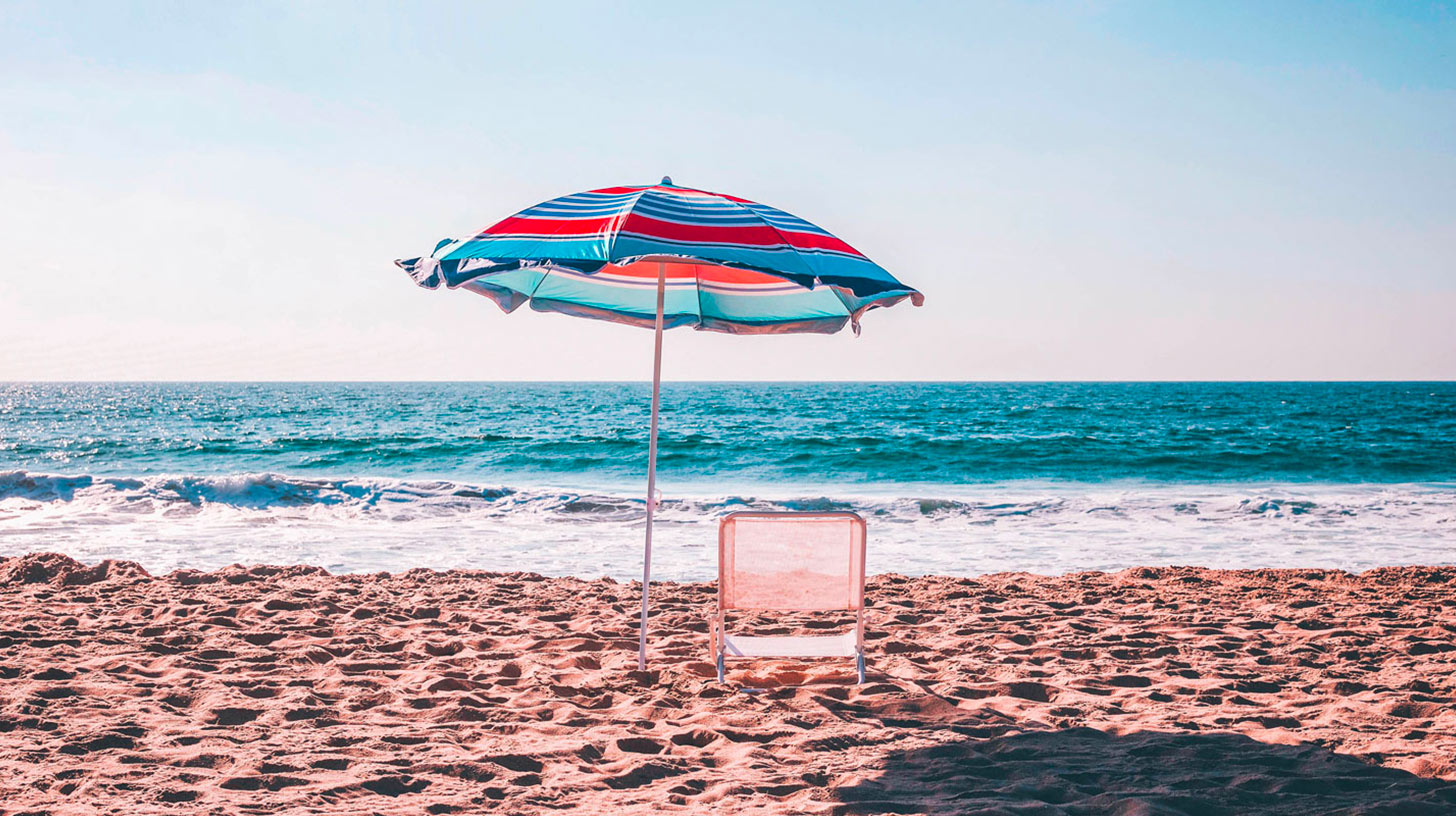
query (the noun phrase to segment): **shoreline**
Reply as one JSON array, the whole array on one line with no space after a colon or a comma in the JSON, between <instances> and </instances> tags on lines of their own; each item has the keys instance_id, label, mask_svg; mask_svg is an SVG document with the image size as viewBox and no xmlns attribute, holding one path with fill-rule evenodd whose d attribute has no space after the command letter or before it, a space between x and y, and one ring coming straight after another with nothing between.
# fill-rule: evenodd
<instances>
[{"instance_id":1,"label":"shoreline","mask_svg":"<svg viewBox=\"0 0 1456 816\"><path fill-rule=\"evenodd\" d=\"M1046 576L1007 572L973 578L873 576L867 588L869 682L855 687L849 661L769 660L732 666L727 687L716 683L707 652L708 583L655 582L649 672L636 673L632 583L464 570L330 575L316 567L239 566L154 577L130 562L80 563L59 554L0 559L0 812L92 812L117 806L195 812L199 807L289 813L401 809L438 813L490 810L654 813L712 807L728 812L880 813L918 808L940 814L1024 807L1047 813L1128 812L1441 813L1456 806L1456 567L1381 567L1358 574L1314 569L1229 571L1176 567ZM757 626L791 631L806 621L781 616Z\"/></svg>"},{"instance_id":2,"label":"shoreline","mask_svg":"<svg viewBox=\"0 0 1456 816\"><path fill-rule=\"evenodd\" d=\"M262 576L317 576L327 579L363 579L390 580L404 576L520 580L535 582L611 583L640 592L641 579L619 579L612 576L555 575L525 570L504 570L415 566L398 570L334 570L311 564L234 563L211 569L180 567L156 574L134 560L102 557L89 564L62 552L38 551L15 555L0 554L0 591L30 584L61 588L137 580L171 582L183 587L219 583L249 583ZM1139 565L1107 570L1088 569L1054 573L1008 570L970 575L953 575L926 573L873 572L866 575L867 581L915 582L919 581L975 583L1022 578L1041 583L1133 575L1151 579L1171 575L1227 577L1264 577L1282 575L1312 577L1322 580L1359 579L1369 576L1381 578L1400 573L1441 576L1437 582L1456 584L1456 561L1449 563L1417 564L1387 564L1354 571L1332 566L1255 567L1234 569L1187 564ZM714 580L687 580L653 577L652 588L714 587Z\"/></svg>"},{"instance_id":3,"label":"shoreline","mask_svg":"<svg viewBox=\"0 0 1456 816\"><path fill-rule=\"evenodd\" d=\"M48 477L0 472L0 557L53 549L87 561L109 558L139 561L155 573L177 568L218 569L241 560L322 565L334 572L402 571L418 565L439 569L465 568L628 579L640 574L644 511L642 496L475 486L458 483L359 479L334 482L261 474L216 477ZM1141 488L1083 485L1046 489L995 489L975 496L868 499L849 494L772 500L725 493L710 499L668 493L659 509L654 535L661 545L654 574L670 580L708 580L715 574L717 523L734 510L853 510L871 524L868 569L918 575L984 575L1017 569L1051 576L1090 570L1114 571L1139 565L1197 564L1214 568L1322 566L1357 571L1384 565L1452 563L1451 528L1456 519L1456 485L1293 485L1201 484Z\"/></svg>"}]
</instances>

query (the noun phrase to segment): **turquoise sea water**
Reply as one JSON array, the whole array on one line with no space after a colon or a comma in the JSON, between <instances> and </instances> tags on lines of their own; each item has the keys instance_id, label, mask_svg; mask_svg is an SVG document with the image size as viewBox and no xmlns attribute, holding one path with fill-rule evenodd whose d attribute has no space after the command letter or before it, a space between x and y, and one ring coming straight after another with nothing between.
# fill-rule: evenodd
<instances>
[{"instance_id":1,"label":"turquoise sea water","mask_svg":"<svg viewBox=\"0 0 1456 816\"><path fill-rule=\"evenodd\" d=\"M712 526L721 513L740 507L849 507L868 515L876 542L870 567L879 571L963 573L1002 569L1049 571L1177 562L1228 566L1306 563L1354 568L1390 563L1451 561L1456 526L1456 383L671 383L664 386L660 470L665 506L661 572L672 578L711 574ZM305 560L342 570L464 565L627 577L635 572L646 462L648 387L639 383L117 384L0 384L0 555L42 548L132 558L157 569L263 560Z\"/></svg>"}]
</instances>

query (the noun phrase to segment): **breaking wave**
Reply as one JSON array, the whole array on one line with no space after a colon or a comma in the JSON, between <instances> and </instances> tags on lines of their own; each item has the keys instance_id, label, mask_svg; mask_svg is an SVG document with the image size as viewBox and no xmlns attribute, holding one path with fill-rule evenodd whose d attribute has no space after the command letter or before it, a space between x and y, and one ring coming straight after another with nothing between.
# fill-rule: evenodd
<instances>
[{"instance_id":1,"label":"breaking wave","mask_svg":"<svg viewBox=\"0 0 1456 816\"><path fill-rule=\"evenodd\" d=\"M717 519L734 510L853 510L871 524L871 570L959 575L1021 570L1046 573L1164 564L1193 564L1216 567L1321 566L1355 569L1406 563L1451 563L1456 556L1456 484L1169 484L1012 482L941 489L949 495L876 495L872 492L805 495L736 494L665 496L659 512L655 573L666 578L703 580L715 574ZM155 571L181 567L210 569L238 561L321 564L333 571L399 570L417 566L528 570L560 575L631 577L638 573L645 504L640 495L428 480L373 478L323 479L278 474L103 476L0 471L0 556L59 549L79 558L127 558Z\"/></svg>"}]
</instances>

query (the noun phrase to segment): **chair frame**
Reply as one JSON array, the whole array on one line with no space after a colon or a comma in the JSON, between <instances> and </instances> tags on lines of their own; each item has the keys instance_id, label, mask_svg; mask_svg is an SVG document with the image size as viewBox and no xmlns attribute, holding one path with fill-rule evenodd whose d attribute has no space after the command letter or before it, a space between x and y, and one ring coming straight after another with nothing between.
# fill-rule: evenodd
<instances>
[{"instance_id":1,"label":"chair frame","mask_svg":"<svg viewBox=\"0 0 1456 816\"><path fill-rule=\"evenodd\" d=\"M859 575L858 580L859 590L854 627L855 635L855 656L858 684L864 684L866 669L864 647L865 619L864 611L865 559L867 548L867 523L858 513L846 511L807 512L785 511L736 511L726 515L720 520L718 556L718 594L714 619L711 629L711 644L715 657L718 682L725 682L727 650L726 612L724 600L725 534L730 521L746 518L838 518L851 520L860 527ZM770 608L755 611L776 611ZM847 608L839 611L851 611ZM803 659L810 656L799 656Z\"/></svg>"}]
</instances>

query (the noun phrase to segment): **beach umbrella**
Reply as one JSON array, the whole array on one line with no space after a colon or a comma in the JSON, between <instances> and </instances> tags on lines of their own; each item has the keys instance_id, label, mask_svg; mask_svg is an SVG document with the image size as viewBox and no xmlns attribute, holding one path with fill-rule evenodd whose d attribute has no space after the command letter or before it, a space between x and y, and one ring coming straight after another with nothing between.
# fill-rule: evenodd
<instances>
[{"instance_id":1,"label":"beach umbrella","mask_svg":"<svg viewBox=\"0 0 1456 816\"><path fill-rule=\"evenodd\" d=\"M654 339L639 656L639 668L645 668L653 519L658 501L656 465L663 329L683 326L735 334L835 333L848 325L858 334L863 313L907 300L919 306L924 298L845 242L799 217L743 198L678 186L666 177L657 185L611 187L564 196L530 207L468 238L439 241L432 255L395 261L423 288L466 289L494 300L507 313L527 303L534 309L654 328Z\"/></svg>"}]
</instances>

